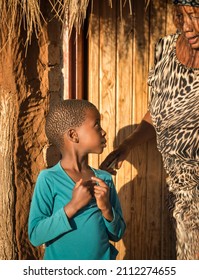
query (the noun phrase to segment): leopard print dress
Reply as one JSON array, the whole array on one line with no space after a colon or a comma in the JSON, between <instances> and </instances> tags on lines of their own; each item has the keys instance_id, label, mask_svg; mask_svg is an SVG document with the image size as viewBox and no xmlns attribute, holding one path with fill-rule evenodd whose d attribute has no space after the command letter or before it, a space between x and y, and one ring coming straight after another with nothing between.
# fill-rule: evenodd
<instances>
[{"instance_id":1,"label":"leopard print dress","mask_svg":"<svg viewBox=\"0 0 199 280\"><path fill-rule=\"evenodd\" d=\"M199 69L188 68L179 61L176 55L176 42L179 34L173 34L160 39L156 45L155 54L155 63L154 68L149 72L150 99L149 108L157 137L157 146L162 155L163 163L168 176L167 180L169 188L169 207L171 211L176 231L176 243L177 259L199 259Z\"/></svg>"}]
</instances>

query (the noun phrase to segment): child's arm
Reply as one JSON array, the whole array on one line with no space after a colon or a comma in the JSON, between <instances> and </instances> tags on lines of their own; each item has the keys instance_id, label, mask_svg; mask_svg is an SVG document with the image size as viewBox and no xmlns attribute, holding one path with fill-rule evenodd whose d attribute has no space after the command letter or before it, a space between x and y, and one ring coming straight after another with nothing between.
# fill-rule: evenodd
<instances>
[{"instance_id":1,"label":"child's arm","mask_svg":"<svg viewBox=\"0 0 199 280\"><path fill-rule=\"evenodd\" d=\"M73 230L72 226L71 226L69 217L67 217L64 206L54 213L53 214L54 196L53 180L51 179L42 172L38 177L34 192L30 209L28 228L29 239L34 246L38 246L44 243L48 242L65 233ZM86 205L91 198L91 194L85 187L84 189L80 188L78 193L79 195L79 200L83 200L83 203ZM79 207L83 207L82 202L78 204ZM73 214L69 211L71 216L74 215L74 211ZM74 210L77 211L77 206ZM72 209L69 206L68 209ZM85 197L82 199L83 195Z\"/></svg>"},{"instance_id":2,"label":"child's arm","mask_svg":"<svg viewBox=\"0 0 199 280\"><path fill-rule=\"evenodd\" d=\"M126 227L122 214L122 212L120 204L116 190L113 182L111 176L109 181L110 183L108 186L102 179L95 177L91 178L99 184L94 187L94 193L98 207L101 209L103 217L104 217L105 225L106 225L110 240L117 241L119 241L124 233Z\"/></svg>"}]
</instances>

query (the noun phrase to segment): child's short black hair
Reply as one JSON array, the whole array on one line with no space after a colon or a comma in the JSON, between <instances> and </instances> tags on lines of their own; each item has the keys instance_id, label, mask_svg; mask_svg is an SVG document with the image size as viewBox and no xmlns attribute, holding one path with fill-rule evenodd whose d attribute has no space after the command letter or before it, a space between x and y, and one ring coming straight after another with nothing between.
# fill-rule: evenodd
<instances>
[{"instance_id":1,"label":"child's short black hair","mask_svg":"<svg viewBox=\"0 0 199 280\"><path fill-rule=\"evenodd\" d=\"M88 109L93 109L97 110L97 109L94 104L93 104L86 100L74 99L70 99L62 101L61 102L54 106L52 108L49 112L46 119L46 123L45 127L46 135L50 143L57 146L60 152L63 144L63 136L64 134L68 129L77 127L81 126L81 125L85 119L86 111Z\"/></svg>"}]
</instances>

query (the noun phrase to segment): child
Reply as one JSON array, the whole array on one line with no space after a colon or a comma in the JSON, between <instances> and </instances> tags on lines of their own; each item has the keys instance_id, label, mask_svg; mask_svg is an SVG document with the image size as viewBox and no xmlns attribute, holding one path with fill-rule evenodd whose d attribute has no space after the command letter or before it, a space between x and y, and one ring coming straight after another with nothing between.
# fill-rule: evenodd
<instances>
[{"instance_id":1,"label":"child","mask_svg":"<svg viewBox=\"0 0 199 280\"><path fill-rule=\"evenodd\" d=\"M45 243L45 250L44 259L49 260L109 260L116 259L117 250L108 240L119 241L125 230L125 224L117 194L111 176L108 172L94 169L87 164L87 157L89 153L101 154L106 145L105 133L100 124L100 115L96 107L91 103L85 100L78 100L72 99L62 101L51 110L48 115L46 121L46 134L50 142L58 147L62 155L62 159L53 167L41 171L37 180L31 204L28 229L29 239L34 246L38 246Z\"/></svg>"}]
</instances>

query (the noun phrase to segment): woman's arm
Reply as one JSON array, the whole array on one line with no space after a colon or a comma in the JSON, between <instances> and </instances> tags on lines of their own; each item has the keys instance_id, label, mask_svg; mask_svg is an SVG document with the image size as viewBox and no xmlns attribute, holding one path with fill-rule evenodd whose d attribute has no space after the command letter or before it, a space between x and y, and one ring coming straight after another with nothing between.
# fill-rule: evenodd
<instances>
[{"instance_id":1,"label":"woman's arm","mask_svg":"<svg viewBox=\"0 0 199 280\"><path fill-rule=\"evenodd\" d=\"M104 169L113 174L115 174L115 173L114 169L118 169L121 168L123 161L125 160L132 149L137 146L143 144L149 140L155 137L155 129L154 129L149 111L148 111L143 118L141 122L137 127L116 149L110 153L100 165L100 169Z\"/></svg>"}]
</instances>

